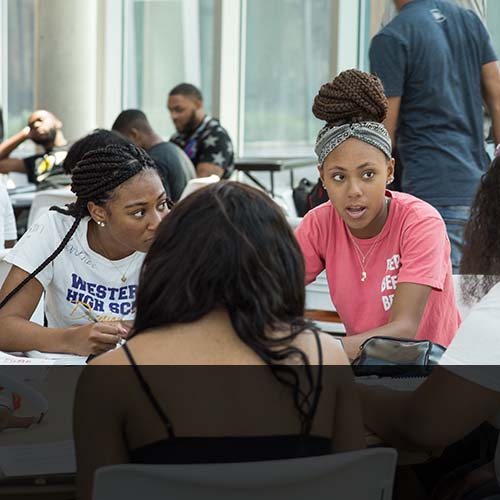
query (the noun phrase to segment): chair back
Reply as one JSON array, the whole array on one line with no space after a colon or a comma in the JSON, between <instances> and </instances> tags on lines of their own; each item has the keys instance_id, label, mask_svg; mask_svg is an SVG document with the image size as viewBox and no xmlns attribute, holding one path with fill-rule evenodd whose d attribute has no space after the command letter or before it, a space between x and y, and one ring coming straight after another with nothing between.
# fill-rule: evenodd
<instances>
[{"instance_id":1,"label":"chair back","mask_svg":"<svg viewBox=\"0 0 500 500\"><path fill-rule=\"evenodd\" d=\"M27 229L33 224L33 222L46 212L53 205L63 207L67 204L76 201L76 196L68 189L62 188L60 189L49 189L37 192L33 199L28 217Z\"/></svg>"},{"instance_id":2,"label":"chair back","mask_svg":"<svg viewBox=\"0 0 500 500\"><path fill-rule=\"evenodd\" d=\"M196 178L189 180L181 195L179 200L182 200L190 194L199 189L208 185L219 181L221 179L217 175L213 174L212 175L205 177Z\"/></svg>"},{"instance_id":3,"label":"chair back","mask_svg":"<svg viewBox=\"0 0 500 500\"><path fill-rule=\"evenodd\" d=\"M9 250L7 249L5 250L0 250L0 289L5 280L11 268L11 264L3 259L8 255ZM44 300L43 294L30 320L40 325L44 325Z\"/></svg>"},{"instance_id":4,"label":"chair back","mask_svg":"<svg viewBox=\"0 0 500 500\"><path fill-rule=\"evenodd\" d=\"M360 451L305 458L258 462L214 464L176 465L117 465L104 467L96 471L94 483L93 500L130 500L140 498L151 500L169 499L238 500L302 500L306 498L317 500L344 500L350 498L358 500L391 500L397 456L396 450L389 448L374 448Z\"/></svg>"}]
</instances>

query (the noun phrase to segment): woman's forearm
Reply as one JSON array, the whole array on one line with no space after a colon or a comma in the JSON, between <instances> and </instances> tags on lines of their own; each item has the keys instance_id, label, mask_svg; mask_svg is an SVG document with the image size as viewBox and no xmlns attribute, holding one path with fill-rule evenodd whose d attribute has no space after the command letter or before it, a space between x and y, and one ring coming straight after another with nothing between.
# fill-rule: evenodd
<instances>
[{"instance_id":1,"label":"woman's forearm","mask_svg":"<svg viewBox=\"0 0 500 500\"><path fill-rule=\"evenodd\" d=\"M18 316L5 316L0 319L1 326L0 341L0 350L6 351L23 352L34 350L45 352L71 353L71 345L67 342L68 333L67 329L44 327Z\"/></svg>"},{"instance_id":2,"label":"woman's forearm","mask_svg":"<svg viewBox=\"0 0 500 500\"><path fill-rule=\"evenodd\" d=\"M358 356L360 347L363 342L375 336L383 336L399 338L415 338L417 328L411 322L405 321L392 321L380 327L356 335L346 336L341 339L345 350L350 360L354 359Z\"/></svg>"}]
</instances>

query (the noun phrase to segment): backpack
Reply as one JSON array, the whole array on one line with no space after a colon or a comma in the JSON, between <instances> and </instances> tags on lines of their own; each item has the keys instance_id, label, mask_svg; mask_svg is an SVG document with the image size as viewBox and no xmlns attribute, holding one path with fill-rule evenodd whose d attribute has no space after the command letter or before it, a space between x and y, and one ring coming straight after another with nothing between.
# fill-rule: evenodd
<instances>
[{"instance_id":1,"label":"backpack","mask_svg":"<svg viewBox=\"0 0 500 500\"><path fill-rule=\"evenodd\" d=\"M306 178L302 178L297 187L293 189L293 198L298 217L303 217L309 210L329 200L328 194L320 179L314 184Z\"/></svg>"},{"instance_id":2,"label":"backpack","mask_svg":"<svg viewBox=\"0 0 500 500\"><path fill-rule=\"evenodd\" d=\"M306 178L302 178L299 183L297 187L293 189L293 199L297 213L298 217L303 217L310 208L308 199L311 192L314 187L314 184Z\"/></svg>"},{"instance_id":3,"label":"backpack","mask_svg":"<svg viewBox=\"0 0 500 500\"><path fill-rule=\"evenodd\" d=\"M323 183L319 177L317 183L313 187L311 191L308 196L308 210L313 208L324 203L330 199L327 192L323 185Z\"/></svg>"}]
</instances>

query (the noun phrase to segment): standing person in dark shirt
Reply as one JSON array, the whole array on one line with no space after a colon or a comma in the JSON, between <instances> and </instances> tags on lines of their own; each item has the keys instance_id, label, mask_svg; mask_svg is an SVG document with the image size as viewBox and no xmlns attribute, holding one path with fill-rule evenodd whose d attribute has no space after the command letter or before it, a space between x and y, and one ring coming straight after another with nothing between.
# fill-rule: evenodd
<instances>
[{"instance_id":1,"label":"standing person in dark shirt","mask_svg":"<svg viewBox=\"0 0 500 500\"><path fill-rule=\"evenodd\" d=\"M29 182L39 185L50 176L58 175L58 184L70 184L70 178L64 179L62 164L67 152L67 143L62 130L62 122L50 112L45 110L37 110L30 115L27 126L0 145L0 173L18 172L27 174ZM27 139L31 139L35 143L43 147L44 152L24 158L9 158L10 153Z\"/></svg>"},{"instance_id":2,"label":"standing person in dark shirt","mask_svg":"<svg viewBox=\"0 0 500 500\"><path fill-rule=\"evenodd\" d=\"M204 110L202 94L197 87L187 83L182 83L173 88L169 94L167 105L177 132L170 140L181 147L186 153L194 164L198 177L205 177L215 174L224 179L229 178L234 168L233 146L228 133L220 124L218 120L207 115Z\"/></svg>"},{"instance_id":3,"label":"standing person in dark shirt","mask_svg":"<svg viewBox=\"0 0 500 500\"><path fill-rule=\"evenodd\" d=\"M137 109L128 109L120 113L112 126L112 130L118 132L124 136L135 145L144 149L156 163L166 191L173 201L177 201L185 188L187 181L194 176L189 174L189 167L193 170L189 160L185 154L179 147L172 143L164 141L152 128L145 114L141 111Z\"/></svg>"},{"instance_id":4,"label":"standing person in dark shirt","mask_svg":"<svg viewBox=\"0 0 500 500\"><path fill-rule=\"evenodd\" d=\"M483 121L483 99L491 115L495 144L500 143L500 72L487 30L479 17L471 11L442 0L393 0L399 14L373 38L370 49L371 71L382 79L389 106L385 125L398 152L403 166L402 190L430 203L438 210L445 221L452 246L451 255L454 272L458 272L461 253L464 227L469 217L471 205L481 178L489 163L484 144Z\"/></svg>"}]
</instances>

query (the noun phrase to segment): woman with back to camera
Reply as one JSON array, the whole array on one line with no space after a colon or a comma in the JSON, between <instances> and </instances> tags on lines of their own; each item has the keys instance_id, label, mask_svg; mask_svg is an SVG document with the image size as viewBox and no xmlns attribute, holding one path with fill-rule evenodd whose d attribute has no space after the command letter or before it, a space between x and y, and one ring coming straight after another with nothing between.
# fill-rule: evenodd
<instances>
[{"instance_id":1,"label":"woman with back to camera","mask_svg":"<svg viewBox=\"0 0 500 500\"><path fill-rule=\"evenodd\" d=\"M351 370L339 341L328 335L320 333L303 317L305 296L303 259L293 234L279 208L266 194L243 184L222 181L199 190L178 203L159 227L157 237L145 259L138 290L136 319L127 346L97 357L82 375L76 395L75 434L78 462L78 490L81 498L90 498L93 473L100 466L113 463L167 463L228 462L288 458L364 448L363 430ZM120 376L112 376L117 368L93 365L127 365L120 369ZM336 369L322 369L327 365L344 365ZM163 370L153 367L143 365L163 365Z\"/></svg>"},{"instance_id":2,"label":"woman with back to camera","mask_svg":"<svg viewBox=\"0 0 500 500\"><path fill-rule=\"evenodd\" d=\"M465 229L464 248L461 265L462 288L466 302L477 302L464 320L452 342L440 361L441 366L435 369L430 377L414 393L369 387L363 389L364 415L368 426L388 443L412 449L431 449L442 448L458 441L478 427L482 422L489 420L498 428L500 424L500 275L500 207L498 200L500 189L500 158L496 158L483 176L471 210L471 216ZM455 483L455 490L448 489L446 499L470 498L489 498L500 499L500 448L497 443L495 460L469 474L461 473L459 482ZM480 487L484 495L465 497L465 492Z\"/></svg>"},{"instance_id":3,"label":"woman with back to camera","mask_svg":"<svg viewBox=\"0 0 500 500\"><path fill-rule=\"evenodd\" d=\"M168 201L154 164L144 151L129 144L113 144L87 152L72 171L72 189L78 199L66 209L57 208L38 219L5 259L13 266L0 291L0 320L2 324L0 335L0 349L6 351L38 351L86 355L101 353L114 347L120 339L127 336L129 328L125 321L133 319L139 271L144 255L152 243L158 224L168 211ZM41 296L45 292L45 312L47 328L31 322L30 318Z\"/></svg>"},{"instance_id":4,"label":"woman with back to camera","mask_svg":"<svg viewBox=\"0 0 500 500\"><path fill-rule=\"evenodd\" d=\"M318 156L320 177L331 200L307 213L295 233L305 258L306 283L310 283L326 268L330 296L346 328L347 336L343 341L348 356L354 359L362 342L374 336L383 336L425 339L447 346L458 328L460 319L454 296L450 257L450 245L443 220L434 208L411 195L388 191L385 186L393 180L394 168L389 135L382 123L386 116L387 102L380 80L375 76L356 70L348 70L337 76L333 81L322 86L314 101L313 114L327 123L318 134L315 150Z\"/></svg>"}]
</instances>

